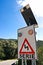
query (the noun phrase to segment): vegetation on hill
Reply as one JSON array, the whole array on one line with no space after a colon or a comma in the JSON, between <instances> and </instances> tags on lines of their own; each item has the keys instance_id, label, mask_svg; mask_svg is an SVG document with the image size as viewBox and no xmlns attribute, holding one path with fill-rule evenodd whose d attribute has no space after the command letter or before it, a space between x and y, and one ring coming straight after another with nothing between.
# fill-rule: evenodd
<instances>
[{"instance_id":1,"label":"vegetation on hill","mask_svg":"<svg viewBox=\"0 0 43 65\"><path fill-rule=\"evenodd\" d=\"M15 39L0 39L0 60L12 59L17 58L18 54L18 41ZM43 41L39 40L38 40L36 44L37 45L37 49L38 59L39 65L43 65Z\"/></svg>"},{"instance_id":2,"label":"vegetation on hill","mask_svg":"<svg viewBox=\"0 0 43 65\"><path fill-rule=\"evenodd\" d=\"M43 41L39 40L36 42L37 48L38 48L42 46L43 46Z\"/></svg>"},{"instance_id":3,"label":"vegetation on hill","mask_svg":"<svg viewBox=\"0 0 43 65\"><path fill-rule=\"evenodd\" d=\"M17 58L17 47L18 49L17 45L18 46L17 41L18 40L12 39L0 39L0 59L10 59Z\"/></svg>"},{"instance_id":4,"label":"vegetation on hill","mask_svg":"<svg viewBox=\"0 0 43 65\"><path fill-rule=\"evenodd\" d=\"M43 46L40 46L38 49L38 57L39 65L43 65Z\"/></svg>"}]
</instances>

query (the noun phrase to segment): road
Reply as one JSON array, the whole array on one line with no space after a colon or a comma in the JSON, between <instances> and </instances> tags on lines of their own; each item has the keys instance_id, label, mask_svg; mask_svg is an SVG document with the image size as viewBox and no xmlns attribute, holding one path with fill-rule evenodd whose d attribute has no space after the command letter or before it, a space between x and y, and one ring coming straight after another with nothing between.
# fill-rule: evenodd
<instances>
[{"instance_id":1,"label":"road","mask_svg":"<svg viewBox=\"0 0 43 65\"><path fill-rule=\"evenodd\" d=\"M19 61L17 59L15 60L10 60L2 61L1 60L0 65L11 65L17 61Z\"/></svg>"}]
</instances>

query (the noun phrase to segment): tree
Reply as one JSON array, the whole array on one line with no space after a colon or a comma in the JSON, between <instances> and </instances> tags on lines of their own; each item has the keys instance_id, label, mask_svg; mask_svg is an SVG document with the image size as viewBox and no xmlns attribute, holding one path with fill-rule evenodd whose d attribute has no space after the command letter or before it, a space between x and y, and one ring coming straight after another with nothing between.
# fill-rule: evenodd
<instances>
[{"instance_id":1,"label":"tree","mask_svg":"<svg viewBox=\"0 0 43 65\"><path fill-rule=\"evenodd\" d=\"M4 60L5 59L12 59L17 58L17 53L18 49L17 44L17 40L11 39L0 39L0 59Z\"/></svg>"},{"instance_id":2,"label":"tree","mask_svg":"<svg viewBox=\"0 0 43 65\"><path fill-rule=\"evenodd\" d=\"M5 56L3 48L0 46L0 59L3 59Z\"/></svg>"},{"instance_id":3,"label":"tree","mask_svg":"<svg viewBox=\"0 0 43 65\"><path fill-rule=\"evenodd\" d=\"M15 42L10 41L8 42L6 41L4 46L3 46L5 57L5 59L10 59L15 58L15 57L17 54L16 55L17 51L16 53L17 49L17 46Z\"/></svg>"},{"instance_id":4,"label":"tree","mask_svg":"<svg viewBox=\"0 0 43 65\"><path fill-rule=\"evenodd\" d=\"M40 65L43 65L43 46L39 47L37 52L38 54L38 58Z\"/></svg>"}]
</instances>

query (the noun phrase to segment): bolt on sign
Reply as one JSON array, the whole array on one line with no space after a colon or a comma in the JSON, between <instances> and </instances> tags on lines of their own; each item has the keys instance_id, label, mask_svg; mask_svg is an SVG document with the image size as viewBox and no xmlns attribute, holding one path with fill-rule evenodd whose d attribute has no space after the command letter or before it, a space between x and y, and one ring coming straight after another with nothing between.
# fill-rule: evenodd
<instances>
[{"instance_id":1,"label":"bolt on sign","mask_svg":"<svg viewBox=\"0 0 43 65\"><path fill-rule=\"evenodd\" d=\"M30 58L31 58L32 55L32 58L34 54L35 55L35 59L37 59L36 49L36 45L35 32L34 25L28 27L26 27L19 29L18 30L18 58L24 58L25 56L24 57L25 53L27 57Z\"/></svg>"}]
</instances>

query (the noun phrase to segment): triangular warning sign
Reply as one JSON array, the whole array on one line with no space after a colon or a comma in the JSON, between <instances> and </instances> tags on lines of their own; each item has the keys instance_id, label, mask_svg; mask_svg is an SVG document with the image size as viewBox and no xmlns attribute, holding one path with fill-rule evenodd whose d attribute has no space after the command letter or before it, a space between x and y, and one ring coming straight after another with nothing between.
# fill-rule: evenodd
<instances>
[{"instance_id":1,"label":"triangular warning sign","mask_svg":"<svg viewBox=\"0 0 43 65\"><path fill-rule=\"evenodd\" d=\"M23 43L19 53L22 54L34 54L35 53L33 49L26 38L25 39Z\"/></svg>"}]
</instances>

